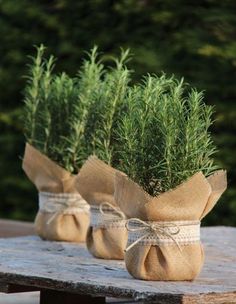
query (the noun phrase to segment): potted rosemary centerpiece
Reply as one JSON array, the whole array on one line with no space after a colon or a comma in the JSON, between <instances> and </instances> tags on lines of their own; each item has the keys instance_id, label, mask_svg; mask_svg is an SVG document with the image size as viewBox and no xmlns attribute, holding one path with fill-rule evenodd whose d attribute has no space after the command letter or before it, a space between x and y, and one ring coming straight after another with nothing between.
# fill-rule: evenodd
<instances>
[{"instance_id":1,"label":"potted rosemary centerpiece","mask_svg":"<svg viewBox=\"0 0 236 304\"><path fill-rule=\"evenodd\" d=\"M87 152L91 155L82 167L78 175L78 190L90 205L91 216L90 227L87 234L86 244L89 251L96 257L110 259L124 259L124 250L126 246L128 233L125 227L125 216L118 207L114 198L114 180L117 162L116 159L116 140L115 135L118 123L126 108L126 95L128 90L131 71L125 66L128 59L128 51L122 51L120 58L113 60L115 65L104 72L101 82L97 86L98 89L93 96L93 101L90 106L87 124L85 131L85 135L87 146Z\"/></svg>"},{"instance_id":2,"label":"potted rosemary centerpiece","mask_svg":"<svg viewBox=\"0 0 236 304\"><path fill-rule=\"evenodd\" d=\"M200 240L200 222L214 206L227 186L225 171L218 169L213 160L216 150L209 131L212 121L212 107L206 105L203 101L203 94L185 84L183 80L178 81L173 77L168 78L164 74L160 77L149 75L143 79L143 82L130 88L126 98L127 110L120 119L116 132L116 143L118 147L116 157L118 162L117 168L127 173L128 177L120 173L116 173L115 190L115 200L128 219L126 225L129 235L128 244L126 249L125 260L128 271L136 278L150 280L192 280L197 276L202 266L204 258L203 250Z\"/></svg>"},{"instance_id":3,"label":"potted rosemary centerpiece","mask_svg":"<svg viewBox=\"0 0 236 304\"><path fill-rule=\"evenodd\" d=\"M87 121L89 103L92 101L92 96L96 91L96 86L102 72L103 66L96 62L97 55L95 47L84 62L77 76L73 79L64 73L60 74L53 73L55 59L52 55L48 60L44 58L44 46L37 47L37 55L32 60L27 78L28 82L25 90L24 124L25 136L27 141L23 163L23 168L29 178L35 185L39 192L39 210L35 222L37 232L43 239L80 242L85 240L89 221L89 206L79 193L76 184L77 176L75 175L86 157L84 131Z\"/></svg>"}]
</instances>

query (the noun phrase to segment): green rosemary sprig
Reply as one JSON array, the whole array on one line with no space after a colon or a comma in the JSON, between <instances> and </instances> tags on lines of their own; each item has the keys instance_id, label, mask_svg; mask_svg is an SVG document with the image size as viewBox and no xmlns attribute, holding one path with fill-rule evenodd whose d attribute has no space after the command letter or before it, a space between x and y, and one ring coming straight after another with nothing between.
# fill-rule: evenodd
<instances>
[{"instance_id":1,"label":"green rosemary sprig","mask_svg":"<svg viewBox=\"0 0 236 304\"><path fill-rule=\"evenodd\" d=\"M51 72L53 68L54 60L53 56L50 57L48 61L43 60L43 56L45 49L44 45L40 45L37 49L37 54L35 58L30 56L32 63L29 67L29 75L25 78L27 78L27 85L25 91L25 109L23 118L25 125L25 135L29 143L30 143L46 153L47 153L47 142L49 122L50 119L48 111L48 104L43 100L48 100L50 92Z\"/></svg>"}]
</instances>

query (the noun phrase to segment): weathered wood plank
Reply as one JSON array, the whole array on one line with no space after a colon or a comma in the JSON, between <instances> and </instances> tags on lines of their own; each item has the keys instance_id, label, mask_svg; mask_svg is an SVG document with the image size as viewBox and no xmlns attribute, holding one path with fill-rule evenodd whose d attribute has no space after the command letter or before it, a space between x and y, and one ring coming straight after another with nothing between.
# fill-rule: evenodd
<instances>
[{"instance_id":1,"label":"weathered wood plank","mask_svg":"<svg viewBox=\"0 0 236 304\"><path fill-rule=\"evenodd\" d=\"M236 303L236 294L234 293L221 293L216 296L215 293L211 293L213 294L201 294L197 297L190 295L186 295L188 296L183 295L181 304L199 304L203 303L212 304L232 304Z\"/></svg>"},{"instance_id":2,"label":"weathered wood plank","mask_svg":"<svg viewBox=\"0 0 236 304\"><path fill-rule=\"evenodd\" d=\"M35 286L39 288L57 290L72 293L106 297L129 298L136 301L147 301L155 303L202 303L236 303L236 228L224 227L212 227L208 228L202 228L202 240L205 245L206 255L206 260L205 265L201 274L194 282L155 282L135 280L126 272L123 261L111 261L93 258L87 251L84 245L41 241L38 237L29 237L6 239L0 239L0 281L15 284L19 284L27 286Z\"/></svg>"},{"instance_id":3,"label":"weathered wood plank","mask_svg":"<svg viewBox=\"0 0 236 304\"><path fill-rule=\"evenodd\" d=\"M0 219L0 238L14 237L19 236L34 235L35 233L34 228L34 224L29 222L15 221L10 220L6 220Z\"/></svg>"}]
</instances>

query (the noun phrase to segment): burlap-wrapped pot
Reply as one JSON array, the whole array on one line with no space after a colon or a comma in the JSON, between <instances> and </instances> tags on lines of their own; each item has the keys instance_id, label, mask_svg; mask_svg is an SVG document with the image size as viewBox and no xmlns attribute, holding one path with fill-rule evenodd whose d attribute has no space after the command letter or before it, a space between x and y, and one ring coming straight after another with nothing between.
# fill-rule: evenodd
<instances>
[{"instance_id":1,"label":"burlap-wrapped pot","mask_svg":"<svg viewBox=\"0 0 236 304\"><path fill-rule=\"evenodd\" d=\"M91 221L86 240L87 248L95 257L107 259L124 259L124 250L126 246L128 234L125 225L125 216L118 208L114 199L114 177L117 170L106 164L95 156L90 156L81 169L79 173L77 182L78 190L90 205L91 217Z\"/></svg>"},{"instance_id":2,"label":"burlap-wrapped pot","mask_svg":"<svg viewBox=\"0 0 236 304\"><path fill-rule=\"evenodd\" d=\"M89 206L86 201L82 198L77 189L76 184L77 177L59 166L32 146L28 144L26 144L25 152L23 162L23 168L26 174L39 191L39 209L35 221L35 228L38 235L44 239L58 241L81 242L85 241L87 231L89 223Z\"/></svg>"},{"instance_id":3,"label":"burlap-wrapped pot","mask_svg":"<svg viewBox=\"0 0 236 304\"><path fill-rule=\"evenodd\" d=\"M185 182L174 189L154 197L150 196L140 187L135 183L119 173L116 174L115 187L115 199L120 208L127 215L127 228L129 231L129 238L127 248L125 255L125 261L127 269L132 276L139 279L150 280L192 280L200 273L204 260L204 251L200 239L200 222L212 209L221 195L227 187L226 173L221 170L207 178L200 172L194 175Z\"/></svg>"}]
</instances>

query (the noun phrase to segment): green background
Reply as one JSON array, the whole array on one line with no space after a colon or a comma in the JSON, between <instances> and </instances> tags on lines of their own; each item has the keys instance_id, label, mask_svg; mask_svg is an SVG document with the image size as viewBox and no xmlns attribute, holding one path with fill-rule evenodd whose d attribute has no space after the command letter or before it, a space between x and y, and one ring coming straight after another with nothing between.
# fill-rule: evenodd
<instances>
[{"instance_id":1,"label":"green background","mask_svg":"<svg viewBox=\"0 0 236 304\"><path fill-rule=\"evenodd\" d=\"M236 74L236 2L232 0L186 1L177 0L173 1L130 0L122 1L94 0L74 1L70 0L42 1L23 0L19 1L0 0L0 161L0 192L1 196L0 209L0 217L17 219L32 220L37 210L37 192L25 176L21 168L21 159L24 148L24 138L22 134L22 123L20 116L22 109L22 94L25 84L26 65L29 61L27 55L35 55L34 45L45 44L48 48L48 54L52 53L58 58L56 71L65 71L72 75L76 73L85 50L89 50L96 43L102 52L110 55L118 53L120 47L130 48L134 56L129 66L135 70L136 80L144 73L157 73L164 71L170 74L174 73L178 77L184 76L186 81L201 90L205 90L206 102L215 105L215 124L212 130L219 152L217 156L218 163L228 171L228 189L210 215L204 220L204 224L213 225L236 225L236 136L236 88L235 84Z\"/></svg>"}]
</instances>

